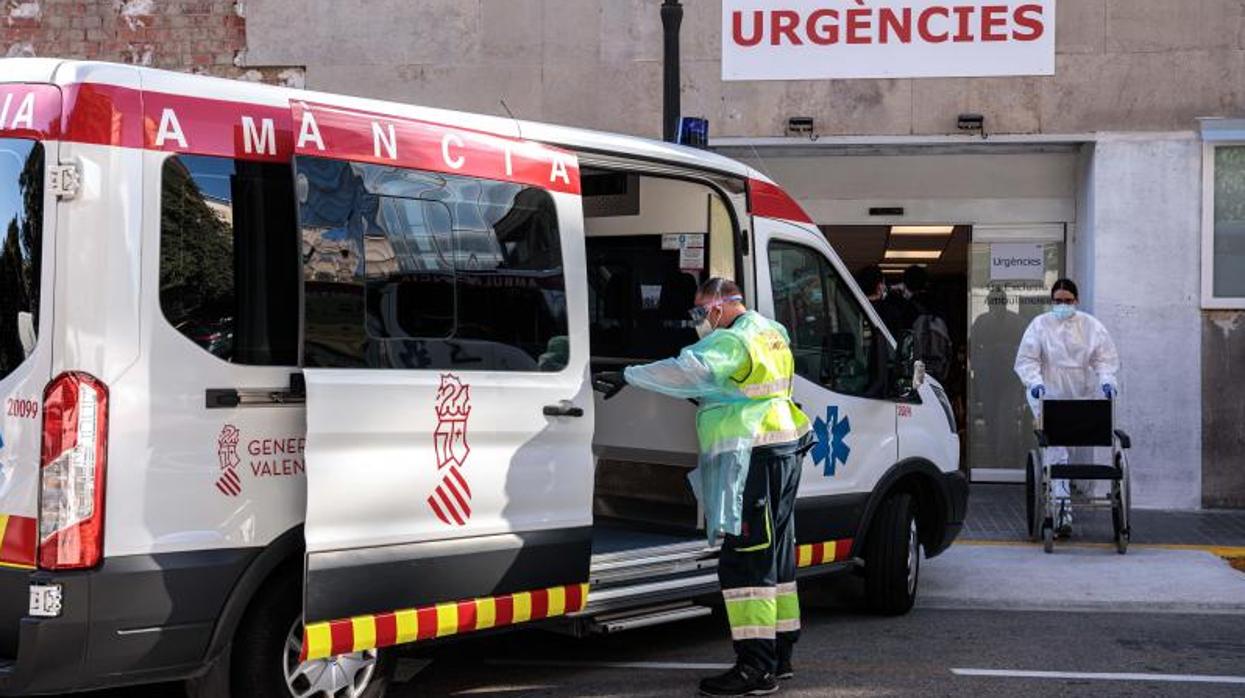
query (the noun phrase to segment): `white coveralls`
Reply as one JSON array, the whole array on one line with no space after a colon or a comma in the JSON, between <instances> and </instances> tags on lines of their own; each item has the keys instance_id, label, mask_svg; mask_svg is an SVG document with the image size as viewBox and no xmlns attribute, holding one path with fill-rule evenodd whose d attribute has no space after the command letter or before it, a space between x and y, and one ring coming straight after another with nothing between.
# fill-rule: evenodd
<instances>
[{"instance_id":1,"label":"white coveralls","mask_svg":"<svg viewBox=\"0 0 1245 698\"><path fill-rule=\"evenodd\" d=\"M1036 418L1040 412L1040 400L1034 398L1031 391L1035 386L1044 385L1046 399L1091 399L1104 397L1103 384L1117 389L1116 375L1120 366L1119 354L1108 332L1101 322L1089 314L1079 311L1064 321L1049 312L1034 318L1024 334L1017 353L1014 369L1025 386L1027 399ZM1044 459L1051 464L1065 464L1070 461L1067 447L1045 448ZM1057 480L1052 483L1055 497L1070 496L1069 480Z\"/></svg>"}]
</instances>

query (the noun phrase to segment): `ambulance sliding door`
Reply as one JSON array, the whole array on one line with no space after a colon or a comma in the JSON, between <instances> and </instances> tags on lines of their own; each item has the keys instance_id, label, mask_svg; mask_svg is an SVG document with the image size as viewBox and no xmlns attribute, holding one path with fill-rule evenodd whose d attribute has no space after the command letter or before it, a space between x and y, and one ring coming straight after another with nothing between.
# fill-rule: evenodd
<instances>
[{"instance_id":1,"label":"ambulance sliding door","mask_svg":"<svg viewBox=\"0 0 1245 698\"><path fill-rule=\"evenodd\" d=\"M578 168L573 155L541 146L427 123L299 103L294 109L297 144L295 170L304 266L304 369L308 397L305 636L303 653L313 658L577 612L584 604L591 544L593 402L588 372L586 288L584 250Z\"/></svg>"},{"instance_id":2,"label":"ambulance sliding door","mask_svg":"<svg viewBox=\"0 0 1245 698\"><path fill-rule=\"evenodd\" d=\"M800 488L801 501L797 513L797 540L801 544L848 540L853 537L874 484L897 460L896 417L898 408L886 391L890 343L853 287L846 269L832 252L826 239L814 228L804 228L788 222L753 217L757 253L758 309L788 327L795 364L794 398L812 421L817 443L805 459Z\"/></svg>"}]
</instances>

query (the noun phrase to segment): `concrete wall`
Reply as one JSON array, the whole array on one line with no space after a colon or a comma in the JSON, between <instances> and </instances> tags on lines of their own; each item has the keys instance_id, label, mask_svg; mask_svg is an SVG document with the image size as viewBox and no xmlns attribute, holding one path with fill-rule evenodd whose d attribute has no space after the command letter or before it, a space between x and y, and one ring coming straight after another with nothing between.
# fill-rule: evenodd
<instances>
[{"instance_id":1,"label":"concrete wall","mask_svg":"<svg viewBox=\"0 0 1245 698\"><path fill-rule=\"evenodd\" d=\"M761 149L730 149L723 152L768 174L796 199L819 225L956 224L999 224L1072 223L1075 218L1077 152L1071 145L1052 152L980 145L970 152L943 152L927 148L888 154L848 154L836 148L805 146L801 155L758 154ZM869 216L871 207L903 207L905 212L901 218Z\"/></svg>"},{"instance_id":2,"label":"concrete wall","mask_svg":"<svg viewBox=\"0 0 1245 698\"><path fill-rule=\"evenodd\" d=\"M1104 135L1096 145L1085 184L1092 193L1087 219L1080 221L1081 230L1093 239L1093 255L1085 262L1091 266L1092 294L1085 295L1094 313L1110 329L1122 356L1121 397L1116 419L1135 437L1132 455L1134 503L1141 507L1198 508L1202 502L1202 313L1200 309L1201 142L1192 135L1145 135Z\"/></svg>"},{"instance_id":3,"label":"concrete wall","mask_svg":"<svg viewBox=\"0 0 1245 698\"><path fill-rule=\"evenodd\" d=\"M1245 312L1216 311L1206 313L1203 324L1203 378L1202 382L1204 417L1203 450L1203 506L1245 508L1245 401L1240 394L1240 386L1245 385Z\"/></svg>"},{"instance_id":4,"label":"concrete wall","mask_svg":"<svg viewBox=\"0 0 1245 698\"><path fill-rule=\"evenodd\" d=\"M684 113L707 115L713 136L780 136L790 115L812 115L823 134L938 134L954 132L958 113L982 112L992 133L1056 133L1190 129L1196 116L1245 116L1245 55L1242 32L1245 10L1239 0L1062 0L1058 3L1056 76L1023 78L754 82L723 83L720 79L720 0L686 0L682 35ZM660 134L661 54L660 0L312 0L296 3L279 0L246 0L247 42L244 65L305 65L309 87L499 114L501 98L521 117L654 136Z\"/></svg>"},{"instance_id":5,"label":"concrete wall","mask_svg":"<svg viewBox=\"0 0 1245 698\"><path fill-rule=\"evenodd\" d=\"M2 55L60 57L111 61L205 74L302 86L301 67L280 65L241 67L246 44L245 0L10 0L0 5L4 17L0 29Z\"/></svg>"}]
</instances>

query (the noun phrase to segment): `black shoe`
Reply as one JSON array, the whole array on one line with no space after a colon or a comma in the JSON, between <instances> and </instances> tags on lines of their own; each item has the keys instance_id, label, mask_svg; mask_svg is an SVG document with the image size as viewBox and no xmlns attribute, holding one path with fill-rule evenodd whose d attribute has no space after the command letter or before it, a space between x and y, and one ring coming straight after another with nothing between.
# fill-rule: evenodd
<instances>
[{"instance_id":1,"label":"black shoe","mask_svg":"<svg viewBox=\"0 0 1245 698\"><path fill-rule=\"evenodd\" d=\"M701 695L715 697L757 696L772 694L778 690L777 680L773 675L743 664L737 664L734 668L720 675L703 679L699 685Z\"/></svg>"},{"instance_id":2,"label":"black shoe","mask_svg":"<svg viewBox=\"0 0 1245 698\"><path fill-rule=\"evenodd\" d=\"M788 660L779 662L775 676L778 680L789 680L794 678L794 671L791 662Z\"/></svg>"}]
</instances>

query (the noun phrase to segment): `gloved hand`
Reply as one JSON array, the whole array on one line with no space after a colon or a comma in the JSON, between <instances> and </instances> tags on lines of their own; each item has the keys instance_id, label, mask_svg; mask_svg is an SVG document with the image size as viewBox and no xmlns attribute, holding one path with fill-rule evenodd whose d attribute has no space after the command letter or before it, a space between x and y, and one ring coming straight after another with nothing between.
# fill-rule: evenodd
<instances>
[{"instance_id":1,"label":"gloved hand","mask_svg":"<svg viewBox=\"0 0 1245 698\"><path fill-rule=\"evenodd\" d=\"M1112 385L1108 383L1104 383L1102 386L1103 393L1107 399L1114 399L1117 394L1117 389Z\"/></svg>"},{"instance_id":2,"label":"gloved hand","mask_svg":"<svg viewBox=\"0 0 1245 698\"><path fill-rule=\"evenodd\" d=\"M1046 392L1045 386L1041 384L1033 386L1030 390L1030 395L1036 400L1041 400L1044 396Z\"/></svg>"},{"instance_id":3,"label":"gloved hand","mask_svg":"<svg viewBox=\"0 0 1245 698\"><path fill-rule=\"evenodd\" d=\"M603 398L607 400L611 399L627 385L623 373L619 371L608 371L594 374L592 378L593 389L603 394Z\"/></svg>"}]
</instances>

